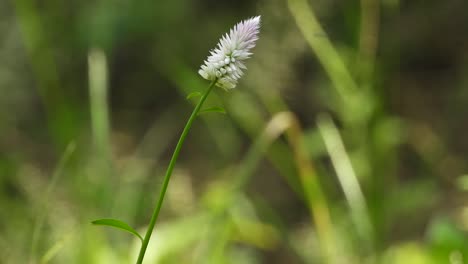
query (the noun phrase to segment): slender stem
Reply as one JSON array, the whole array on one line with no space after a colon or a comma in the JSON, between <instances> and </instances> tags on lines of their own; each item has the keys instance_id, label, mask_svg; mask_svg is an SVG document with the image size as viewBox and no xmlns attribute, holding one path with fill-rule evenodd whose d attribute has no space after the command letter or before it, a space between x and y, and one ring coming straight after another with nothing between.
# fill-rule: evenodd
<instances>
[{"instance_id":1,"label":"slender stem","mask_svg":"<svg viewBox=\"0 0 468 264\"><path fill-rule=\"evenodd\" d=\"M181 149L184 142L193 122L197 116L203 104L216 83L218 81L214 80L209 87L196 106L187 122L176 146L173 154L167 169L166 173L158 201L153 213L146 233L139 253L138 259L136 263L141 264L143 260L147 248L162 205L173 170Z\"/></svg>"}]
</instances>

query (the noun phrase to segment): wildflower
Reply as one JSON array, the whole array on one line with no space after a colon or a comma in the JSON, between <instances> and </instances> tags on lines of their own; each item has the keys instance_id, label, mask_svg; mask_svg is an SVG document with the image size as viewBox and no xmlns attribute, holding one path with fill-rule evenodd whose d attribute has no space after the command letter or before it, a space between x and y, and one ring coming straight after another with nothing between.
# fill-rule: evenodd
<instances>
[{"instance_id":1,"label":"wildflower","mask_svg":"<svg viewBox=\"0 0 468 264\"><path fill-rule=\"evenodd\" d=\"M249 51L255 46L255 43L258 38L260 23L260 16L256 16L238 23L230 30L229 34L225 34L218 43L216 48L210 51L210 55L201 67L199 74L204 78L212 81L217 80L216 85L222 88L227 89L235 88L246 67L243 61L249 58L253 54Z\"/></svg>"}]
</instances>

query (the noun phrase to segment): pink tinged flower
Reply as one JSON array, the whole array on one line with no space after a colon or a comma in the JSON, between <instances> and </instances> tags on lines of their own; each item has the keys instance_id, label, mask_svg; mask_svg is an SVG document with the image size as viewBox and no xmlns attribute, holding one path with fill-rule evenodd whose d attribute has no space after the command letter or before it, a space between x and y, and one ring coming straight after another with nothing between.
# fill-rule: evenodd
<instances>
[{"instance_id":1,"label":"pink tinged flower","mask_svg":"<svg viewBox=\"0 0 468 264\"><path fill-rule=\"evenodd\" d=\"M199 74L204 78L212 81L217 80L216 86L226 89L231 89L236 87L238 81L246 68L244 61L253 54L249 51L254 47L258 37L260 25L260 16L257 16L243 21L237 24L230 30L229 34L225 34L220 40L215 49L210 51L210 55L201 67Z\"/></svg>"}]
</instances>

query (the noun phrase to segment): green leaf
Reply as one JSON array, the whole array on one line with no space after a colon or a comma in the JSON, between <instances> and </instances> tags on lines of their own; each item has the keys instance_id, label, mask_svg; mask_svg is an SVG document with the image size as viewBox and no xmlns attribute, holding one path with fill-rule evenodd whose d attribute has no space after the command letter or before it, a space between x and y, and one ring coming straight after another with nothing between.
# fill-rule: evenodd
<instances>
[{"instance_id":1,"label":"green leaf","mask_svg":"<svg viewBox=\"0 0 468 264\"><path fill-rule=\"evenodd\" d=\"M198 97L202 95L200 92L192 92L186 96L187 101L188 100L194 97Z\"/></svg>"},{"instance_id":2,"label":"green leaf","mask_svg":"<svg viewBox=\"0 0 468 264\"><path fill-rule=\"evenodd\" d=\"M224 108L220 107L211 107L200 111L199 114L211 112L214 112L219 113L226 114L226 112Z\"/></svg>"},{"instance_id":3,"label":"green leaf","mask_svg":"<svg viewBox=\"0 0 468 264\"><path fill-rule=\"evenodd\" d=\"M135 230L126 223L122 221L114 219L101 219L93 221L92 220L92 224L97 225L109 226L112 227L124 230L135 235L142 241L143 241L143 239L141 235Z\"/></svg>"}]
</instances>

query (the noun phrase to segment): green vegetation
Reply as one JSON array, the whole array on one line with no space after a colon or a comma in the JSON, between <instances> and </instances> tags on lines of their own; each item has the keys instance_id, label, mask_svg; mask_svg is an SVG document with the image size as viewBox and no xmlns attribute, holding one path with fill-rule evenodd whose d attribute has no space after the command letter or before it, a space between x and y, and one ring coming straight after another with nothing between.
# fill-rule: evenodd
<instances>
[{"instance_id":1,"label":"green vegetation","mask_svg":"<svg viewBox=\"0 0 468 264\"><path fill-rule=\"evenodd\" d=\"M442 263L459 264L468 262L468 141L466 137L468 105L468 56L466 49L467 1L431 1L405 3L395 0L313 1L309 0L247 1L198 1L182 0L160 1L59 1L9 0L0 2L0 190L0 263L135 263L172 154L185 122L210 83L196 73L219 36L239 21L260 14L262 18L260 37L245 74L236 88L227 92L215 87L198 114L176 164L143 263L374 263L395 264ZM113 226L121 231L96 225Z\"/></svg>"}]
</instances>

